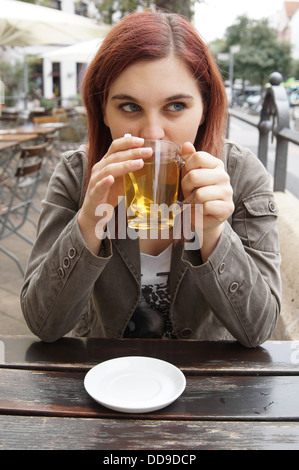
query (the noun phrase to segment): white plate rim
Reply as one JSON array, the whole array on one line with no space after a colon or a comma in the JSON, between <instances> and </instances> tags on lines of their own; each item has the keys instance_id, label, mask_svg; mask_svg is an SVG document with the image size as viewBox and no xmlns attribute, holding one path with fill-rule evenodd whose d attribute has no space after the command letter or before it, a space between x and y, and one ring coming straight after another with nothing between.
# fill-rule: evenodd
<instances>
[{"instance_id":1,"label":"white plate rim","mask_svg":"<svg viewBox=\"0 0 299 470\"><path fill-rule=\"evenodd\" d=\"M186 379L184 374L179 368L167 361L148 356L121 356L104 361L92 367L86 374L84 378L84 386L86 391L95 401L108 408L113 410L130 413L144 413L158 410L163 408L174 402L183 392L186 386ZM125 362L125 360L134 365L134 361L142 362L159 367L165 368L165 371L168 371L175 376L175 389L172 394L165 398L150 400L146 403L140 405L124 404L120 406L111 400L104 399L101 395L101 391L94 391L93 380L94 382L95 377L98 381L101 376L101 369L104 369L110 366L115 366L118 362L121 366L121 361Z\"/></svg>"}]
</instances>

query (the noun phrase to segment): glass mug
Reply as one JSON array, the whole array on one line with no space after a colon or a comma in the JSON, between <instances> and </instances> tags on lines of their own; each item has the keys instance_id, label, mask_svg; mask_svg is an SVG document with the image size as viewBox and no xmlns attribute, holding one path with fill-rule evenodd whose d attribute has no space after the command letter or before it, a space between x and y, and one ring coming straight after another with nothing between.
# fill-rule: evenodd
<instances>
[{"instance_id":1,"label":"glass mug","mask_svg":"<svg viewBox=\"0 0 299 470\"><path fill-rule=\"evenodd\" d=\"M151 158L144 160L144 166L140 169L133 172L129 173L124 176L124 185L126 201L127 219L129 227L136 229L163 229L174 226L174 217L181 212L181 203L177 202L180 174L180 170L184 163L180 155L180 147L175 143L168 141L149 139L145 139L143 147L150 147L154 150Z\"/></svg>"}]
</instances>

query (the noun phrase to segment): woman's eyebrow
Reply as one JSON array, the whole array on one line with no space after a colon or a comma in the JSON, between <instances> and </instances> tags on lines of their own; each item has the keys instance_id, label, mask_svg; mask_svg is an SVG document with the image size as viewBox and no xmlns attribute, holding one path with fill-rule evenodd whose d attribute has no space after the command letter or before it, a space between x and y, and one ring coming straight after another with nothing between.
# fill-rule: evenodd
<instances>
[{"instance_id":1,"label":"woman's eyebrow","mask_svg":"<svg viewBox=\"0 0 299 470\"><path fill-rule=\"evenodd\" d=\"M173 101L182 99L193 100L194 100L194 97L192 95L184 94L175 94L177 95L173 95L167 98L165 101Z\"/></svg>"},{"instance_id":2,"label":"woman's eyebrow","mask_svg":"<svg viewBox=\"0 0 299 470\"><path fill-rule=\"evenodd\" d=\"M139 101L135 98L129 95L125 94L117 94L111 97L112 100L125 100L137 102Z\"/></svg>"},{"instance_id":3,"label":"woman's eyebrow","mask_svg":"<svg viewBox=\"0 0 299 470\"><path fill-rule=\"evenodd\" d=\"M165 101L165 102L178 100L181 99L194 100L194 98L192 95L184 94L179 93L166 98ZM111 97L112 100L126 100L133 101L138 103L138 99L130 95L124 94L117 94Z\"/></svg>"}]
</instances>

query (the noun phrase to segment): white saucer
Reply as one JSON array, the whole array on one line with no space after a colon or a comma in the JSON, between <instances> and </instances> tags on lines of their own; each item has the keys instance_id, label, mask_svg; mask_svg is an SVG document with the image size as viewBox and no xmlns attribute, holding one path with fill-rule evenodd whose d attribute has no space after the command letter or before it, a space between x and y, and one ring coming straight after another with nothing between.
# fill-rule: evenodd
<instances>
[{"instance_id":1,"label":"white saucer","mask_svg":"<svg viewBox=\"0 0 299 470\"><path fill-rule=\"evenodd\" d=\"M84 381L84 386L89 395L97 402L116 411L139 413L148 412L160 409L168 405L177 399L185 389L186 381L184 374L175 366L165 361L150 357L128 356L109 360L99 364L92 368L86 375Z\"/></svg>"}]
</instances>

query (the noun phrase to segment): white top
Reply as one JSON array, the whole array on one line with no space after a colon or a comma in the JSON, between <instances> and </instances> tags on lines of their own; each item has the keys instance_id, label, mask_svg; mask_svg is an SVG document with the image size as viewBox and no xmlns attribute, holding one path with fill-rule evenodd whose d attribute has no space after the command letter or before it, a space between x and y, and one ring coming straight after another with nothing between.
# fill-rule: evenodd
<instances>
[{"instance_id":1,"label":"white top","mask_svg":"<svg viewBox=\"0 0 299 470\"><path fill-rule=\"evenodd\" d=\"M168 276L170 271L171 256L172 248L172 243L162 252L156 256L141 253L141 282L142 286L149 285L166 284L168 280Z\"/></svg>"},{"instance_id":2,"label":"white top","mask_svg":"<svg viewBox=\"0 0 299 470\"><path fill-rule=\"evenodd\" d=\"M170 300L168 279L170 271L172 248L172 243L163 252L156 256L149 255L141 253L141 292L139 304L129 322L125 336L130 337L172 338L176 338L169 315Z\"/></svg>"}]
</instances>

